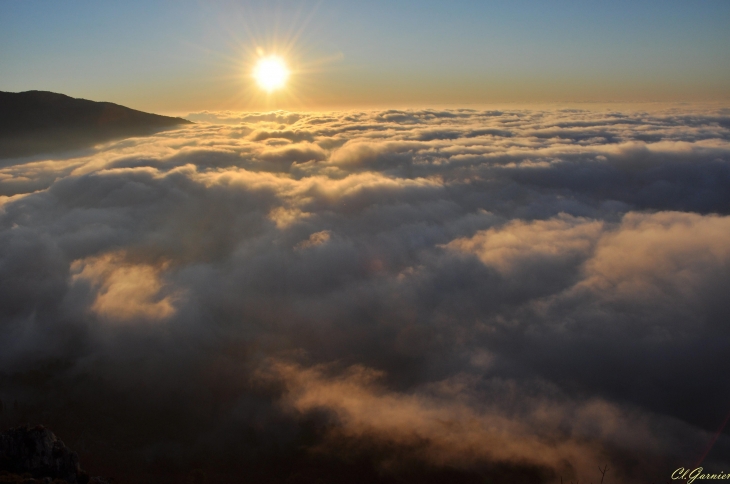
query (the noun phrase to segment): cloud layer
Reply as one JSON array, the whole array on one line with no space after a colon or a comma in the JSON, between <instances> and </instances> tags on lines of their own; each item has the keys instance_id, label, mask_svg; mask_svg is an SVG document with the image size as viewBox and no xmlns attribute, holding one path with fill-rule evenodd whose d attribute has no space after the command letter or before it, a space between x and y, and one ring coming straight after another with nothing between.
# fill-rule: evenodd
<instances>
[{"instance_id":1,"label":"cloud layer","mask_svg":"<svg viewBox=\"0 0 730 484\"><path fill-rule=\"evenodd\" d=\"M195 470L221 482L257 479L272 482L483 482L552 482L596 479L595 467L608 464L614 478L627 482L667 479L675 468L695 465L730 408L730 390L722 386L729 364L730 310L725 288L730 287L730 110L703 106L682 106L647 112L560 110L444 110L313 113L201 113L189 116L199 125L95 147L60 158L6 160L0 170L0 400L19 404L1 415L5 425L24 419L45 422L97 470L135 482L179 482ZM729 466L730 439L723 434L703 462L706 468Z\"/></svg>"}]
</instances>

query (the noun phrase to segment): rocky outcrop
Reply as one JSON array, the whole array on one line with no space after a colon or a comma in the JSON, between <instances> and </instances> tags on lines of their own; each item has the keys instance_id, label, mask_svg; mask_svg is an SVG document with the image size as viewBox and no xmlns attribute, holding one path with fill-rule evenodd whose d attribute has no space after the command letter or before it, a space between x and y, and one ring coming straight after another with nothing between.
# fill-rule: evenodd
<instances>
[{"instance_id":1,"label":"rocky outcrop","mask_svg":"<svg viewBox=\"0 0 730 484\"><path fill-rule=\"evenodd\" d=\"M77 453L71 450L48 429L42 426L31 427L27 426L22 426L0 433L0 471L21 476L24 475L29 478L18 482L56 482L60 480L70 484L108 484L106 480L96 477L90 479L87 473L81 470Z\"/></svg>"}]
</instances>

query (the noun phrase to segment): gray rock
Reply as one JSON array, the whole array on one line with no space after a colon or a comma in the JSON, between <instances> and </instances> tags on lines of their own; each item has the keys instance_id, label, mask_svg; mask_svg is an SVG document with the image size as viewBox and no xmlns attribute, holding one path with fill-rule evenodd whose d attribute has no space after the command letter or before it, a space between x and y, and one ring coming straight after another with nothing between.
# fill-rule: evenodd
<instances>
[{"instance_id":1,"label":"gray rock","mask_svg":"<svg viewBox=\"0 0 730 484\"><path fill-rule=\"evenodd\" d=\"M62 479L71 484L85 484L88 480L88 476L80 470L78 455L65 446L51 431L42 426L32 427L22 426L0 433L0 470L21 474L27 472L38 478L48 477L56 479Z\"/></svg>"}]
</instances>

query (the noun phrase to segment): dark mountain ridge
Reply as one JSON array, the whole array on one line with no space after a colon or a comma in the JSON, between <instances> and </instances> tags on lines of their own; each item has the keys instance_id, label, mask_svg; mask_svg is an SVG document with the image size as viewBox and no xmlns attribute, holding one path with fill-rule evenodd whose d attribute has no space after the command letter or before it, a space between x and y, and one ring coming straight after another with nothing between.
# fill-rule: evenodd
<instances>
[{"instance_id":1,"label":"dark mountain ridge","mask_svg":"<svg viewBox=\"0 0 730 484\"><path fill-rule=\"evenodd\" d=\"M74 98L61 94L45 91L30 91L15 93L0 91L0 158L15 157L80 148L97 143L114 139L151 134L155 132L191 122L185 119L147 113L108 102L98 102Z\"/></svg>"}]
</instances>

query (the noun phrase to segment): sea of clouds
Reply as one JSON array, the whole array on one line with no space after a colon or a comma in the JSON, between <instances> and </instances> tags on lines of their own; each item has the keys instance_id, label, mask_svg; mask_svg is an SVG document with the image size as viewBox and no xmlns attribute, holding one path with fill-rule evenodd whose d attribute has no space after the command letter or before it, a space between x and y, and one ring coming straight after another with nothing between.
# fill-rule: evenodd
<instances>
[{"instance_id":1,"label":"sea of clouds","mask_svg":"<svg viewBox=\"0 0 730 484\"><path fill-rule=\"evenodd\" d=\"M642 111L555 109L354 111L326 113L199 113L188 116L197 124L143 138L127 139L60 156L0 161L0 398L5 403L0 422L45 423L81 455L82 465L133 482L179 482L191 475L217 482L559 482L600 480L598 466L608 465L612 482L666 481L677 467L701 464L708 470L730 471L730 438L723 433L706 453L730 408L730 109L687 105Z\"/></svg>"}]
</instances>

